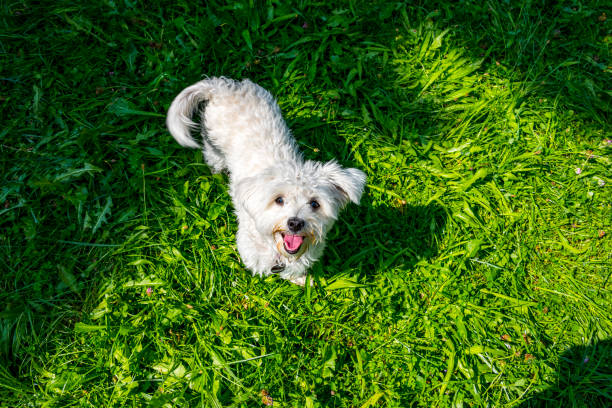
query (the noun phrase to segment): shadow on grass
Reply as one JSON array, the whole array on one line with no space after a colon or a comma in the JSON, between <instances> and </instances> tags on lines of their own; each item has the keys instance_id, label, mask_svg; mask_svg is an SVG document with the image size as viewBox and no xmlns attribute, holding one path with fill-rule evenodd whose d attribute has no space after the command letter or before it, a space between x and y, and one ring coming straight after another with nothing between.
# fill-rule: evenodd
<instances>
[{"instance_id":1,"label":"shadow on grass","mask_svg":"<svg viewBox=\"0 0 612 408\"><path fill-rule=\"evenodd\" d=\"M328 236L328 246L321 262L331 274L335 273L357 275L361 282L367 282L377 275L399 268L411 270L420 260L434 258L438 252L438 242L446 223L446 213L442 207L437 204L411 205L398 202L397 206L389 205L374 205L369 197L364 197L360 208L350 209L342 215L337 227Z\"/></svg>"},{"instance_id":2,"label":"shadow on grass","mask_svg":"<svg viewBox=\"0 0 612 408\"><path fill-rule=\"evenodd\" d=\"M556 383L543 391L535 394L520 406L521 408L542 407L584 407L595 408L612 406L612 340L608 339L589 346L575 346L570 348L561 355L557 367L558 378Z\"/></svg>"}]
</instances>

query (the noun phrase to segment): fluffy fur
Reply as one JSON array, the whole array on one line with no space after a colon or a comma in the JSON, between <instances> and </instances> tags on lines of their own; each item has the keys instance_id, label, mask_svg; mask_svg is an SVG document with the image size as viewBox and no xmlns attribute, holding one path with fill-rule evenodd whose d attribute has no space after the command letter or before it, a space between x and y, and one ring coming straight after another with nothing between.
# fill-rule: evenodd
<instances>
[{"instance_id":1,"label":"fluffy fur","mask_svg":"<svg viewBox=\"0 0 612 408\"><path fill-rule=\"evenodd\" d=\"M361 170L340 167L334 160L326 163L304 160L283 118L279 107L269 92L247 79L240 82L225 78L211 78L199 82L183 90L173 101L167 114L167 127L178 143L185 147L202 148L205 159L214 172L228 171L229 175L230 191L238 222L237 247L245 266L255 274L263 276L278 272L282 277L302 286L305 282L307 270L323 253L326 235L337 218L340 210L349 202L359 203L366 178ZM201 128L202 144L191 138L191 129ZM200 113L201 126L190 119L204 103L206 108Z\"/></svg>"}]
</instances>

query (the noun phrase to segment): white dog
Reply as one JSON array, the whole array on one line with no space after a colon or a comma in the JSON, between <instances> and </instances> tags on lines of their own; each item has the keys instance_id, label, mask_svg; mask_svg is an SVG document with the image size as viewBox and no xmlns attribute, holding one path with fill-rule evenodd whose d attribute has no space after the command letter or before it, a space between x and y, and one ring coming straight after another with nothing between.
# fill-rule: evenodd
<instances>
[{"instance_id":1,"label":"white dog","mask_svg":"<svg viewBox=\"0 0 612 408\"><path fill-rule=\"evenodd\" d=\"M323 163L303 159L274 99L268 91L248 80L240 82L225 78L211 78L199 82L183 90L173 101L168 111L167 126L173 137L183 146L203 149L204 158L214 172L228 171L230 181L230 192L238 219L237 247L245 266L255 274L262 276L279 273L281 277L303 286L308 268L322 255L326 235L337 218L339 210L349 202L359 203L367 176L360 170L343 168L334 161ZM201 145L190 136L190 131L198 126L190 118L204 103L206 108L200 113L202 140Z\"/></svg>"}]
</instances>

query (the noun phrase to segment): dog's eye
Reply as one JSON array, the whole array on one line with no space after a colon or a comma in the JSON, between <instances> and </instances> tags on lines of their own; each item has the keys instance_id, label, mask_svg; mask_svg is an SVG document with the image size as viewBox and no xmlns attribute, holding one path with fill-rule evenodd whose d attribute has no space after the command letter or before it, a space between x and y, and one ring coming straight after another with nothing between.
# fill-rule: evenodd
<instances>
[{"instance_id":1,"label":"dog's eye","mask_svg":"<svg viewBox=\"0 0 612 408\"><path fill-rule=\"evenodd\" d=\"M280 196L275 199L275 203L281 206L285 203L284 202L283 197Z\"/></svg>"},{"instance_id":2,"label":"dog's eye","mask_svg":"<svg viewBox=\"0 0 612 408\"><path fill-rule=\"evenodd\" d=\"M320 204L315 200L311 200L309 204L310 204L311 208L314 210L318 209L320 206Z\"/></svg>"}]
</instances>

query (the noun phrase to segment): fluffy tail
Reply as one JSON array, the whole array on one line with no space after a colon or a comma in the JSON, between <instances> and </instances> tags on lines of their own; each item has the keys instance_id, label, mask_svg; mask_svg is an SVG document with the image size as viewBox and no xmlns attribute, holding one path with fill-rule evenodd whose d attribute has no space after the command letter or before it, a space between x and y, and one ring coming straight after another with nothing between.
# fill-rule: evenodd
<instances>
[{"instance_id":1,"label":"fluffy tail","mask_svg":"<svg viewBox=\"0 0 612 408\"><path fill-rule=\"evenodd\" d=\"M197 148L201 147L199 143L193 139L190 132L199 126L190 119L200 103L210 99L216 87L220 86L219 81L224 82L222 78L213 78L204 80L186 88L176 96L168 110L166 124L169 131L178 143L183 146L193 148Z\"/></svg>"}]
</instances>

